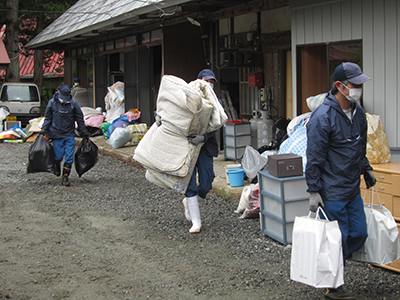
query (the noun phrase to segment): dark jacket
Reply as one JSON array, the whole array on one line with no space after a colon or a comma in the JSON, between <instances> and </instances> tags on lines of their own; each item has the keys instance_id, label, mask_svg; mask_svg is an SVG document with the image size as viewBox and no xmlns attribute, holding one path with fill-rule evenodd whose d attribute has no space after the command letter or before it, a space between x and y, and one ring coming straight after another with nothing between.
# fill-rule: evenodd
<instances>
[{"instance_id":1,"label":"dark jacket","mask_svg":"<svg viewBox=\"0 0 400 300\"><path fill-rule=\"evenodd\" d=\"M308 192L319 192L324 201L329 200L336 201L353 199L360 192L360 175L366 171L372 169L366 156L367 128L367 122L364 110L361 106L356 103L352 103L352 119L350 120L343 111L331 90L326 96L324 102L313 112L307 125L307 162L305 174L308 187Z\"/></svg>"},{"instance_id":2,"label":"dark jacket","mask_svg":"<svg viewBox=\"0 0 400 300\"><path fill-rule=\"evenodd\" d=\"M77 102L71 97L66 102L62 103L59 99L59 94L60 93L56 92L52 99L48 103L45 113L45 119L41 129L47 130L46 131L47 136L51 139L56 139L75 136L75 121L77 122L79 131L83 134L87 132L86 126L85 125L82 111Z\"/></svg>"},{"instance_id":3,"label":"dark jacket","mask_svg":"<svg viewBox=\"0 0 400 300\"><path fill-rule=\"evenodd\" d=\"M213 132L204 134L205 140L205 142L203 146L202 147L201 151L205 151L207 155L214 157L217 157L219 153L219 151L217 139L215 135L216 131Z\"/></svg>"}]
</instances>

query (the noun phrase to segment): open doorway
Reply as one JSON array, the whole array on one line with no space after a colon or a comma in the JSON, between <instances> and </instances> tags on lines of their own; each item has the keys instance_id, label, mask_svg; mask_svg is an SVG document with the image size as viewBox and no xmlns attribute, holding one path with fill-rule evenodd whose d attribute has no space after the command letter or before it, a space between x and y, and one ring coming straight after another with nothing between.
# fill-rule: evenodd
<instances>
[{"instance_id":1,"label":"open doorway","mask_svg":"<svg viewBox=\"0 0 400 300\"><path fill-rule=\"evenodd\" d=\"M331 88L333 82L332 77L334 70L340 63L348 61L356 63L362 67L362 44L361 40L315 45L298 46L297 56L297 76L298 80L297 85L297 115L310 111L306 103L306 98L322 93L328 92Z\"/></svg>"}]
</instances>

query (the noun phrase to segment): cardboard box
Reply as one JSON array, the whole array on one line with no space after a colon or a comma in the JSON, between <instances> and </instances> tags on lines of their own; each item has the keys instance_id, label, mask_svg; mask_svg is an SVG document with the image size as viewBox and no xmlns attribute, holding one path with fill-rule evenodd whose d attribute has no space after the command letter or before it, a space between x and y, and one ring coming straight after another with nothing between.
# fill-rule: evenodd
<instances>
[{"instance_id":1,"label":"cardboard box","mask_svg":"<svg viewBox=\"0 0 400 300\"><path fill-rule=\"evenodd\" d=\"M302 157L298 155L291 153L286 154L270 155L268 157L268 170L271 175L278 178L287 177L298 176L302 176L303 174Z\"/></svg>"}]
</instances>

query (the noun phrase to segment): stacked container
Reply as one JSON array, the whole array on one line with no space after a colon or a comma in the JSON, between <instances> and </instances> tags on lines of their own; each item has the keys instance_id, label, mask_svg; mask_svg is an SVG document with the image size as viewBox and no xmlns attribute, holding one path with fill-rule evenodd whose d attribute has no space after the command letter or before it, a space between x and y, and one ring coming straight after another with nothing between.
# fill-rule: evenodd
<instances>
[{"instance_id":1,"label":"stacked container","mask_svg":"<svg viewBox=\"0 0 400 300\"><path fill-rule=\"evenodd\" d=\"M307 188L305 176L297 176L281 178L274 177L267 171L259 171L258 174L260 197L260 223L262 232L266 235L286 245L292 243L292 235L295 216L304 216L308 215L309 209L309 193L307 193Z\"/></svg>"},{"instance_id":2,"label":"stacked container","mask_svg":"<svg viewBox=\"0 0 400 300\"><path fill-rule=\"evenodd\" d=\"M243 157L244 152L247 145L251 145L251 126L250 122L230 123L229 122L224 125L224 159L237 160Z\"/></svg>"}]
</instances>

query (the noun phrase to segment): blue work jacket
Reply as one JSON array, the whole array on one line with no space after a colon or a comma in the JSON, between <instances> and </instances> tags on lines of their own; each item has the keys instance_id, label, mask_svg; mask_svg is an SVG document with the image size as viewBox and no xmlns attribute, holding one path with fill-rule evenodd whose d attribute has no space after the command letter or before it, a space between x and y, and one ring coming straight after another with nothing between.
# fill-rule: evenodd
<instances>
[{"instance_id":1,"label":"blue work jacket","mask_svg":"<svg viewBox=\"0 0 400 300\"><path fill-rule=\"evenodd\" d=\"M47 137L51 139L56 139L75 136L75 121L77 122L79 131L83 134L87 132L86 126L85 125L82 111L77 102L70 96L69 100L63 103L59 99L59 94L60 93L56 92L52 99L48 103L45 113L45 119L43 124L42 129L46 130Z\"/></svg>"},{"instance_id":2,"label":"blue work jacket","mask_svg":"<svg viewBox=\"0 0 400 300\"><path fill-rule=\"evenodd\" d=\"M367 122L364 110L359 104L353 102L351 110L351 121L345 114L335 96L330 91L326 96L323 103L313 112L307 125L307 162L305 174L308 187L308 192L319 192L324 202L327 200L335 201L348 200L353 198L360 193L360 175L365 173L366 170L372 170L366 155L367 131Z\"/></svg>"}]
</instances>

